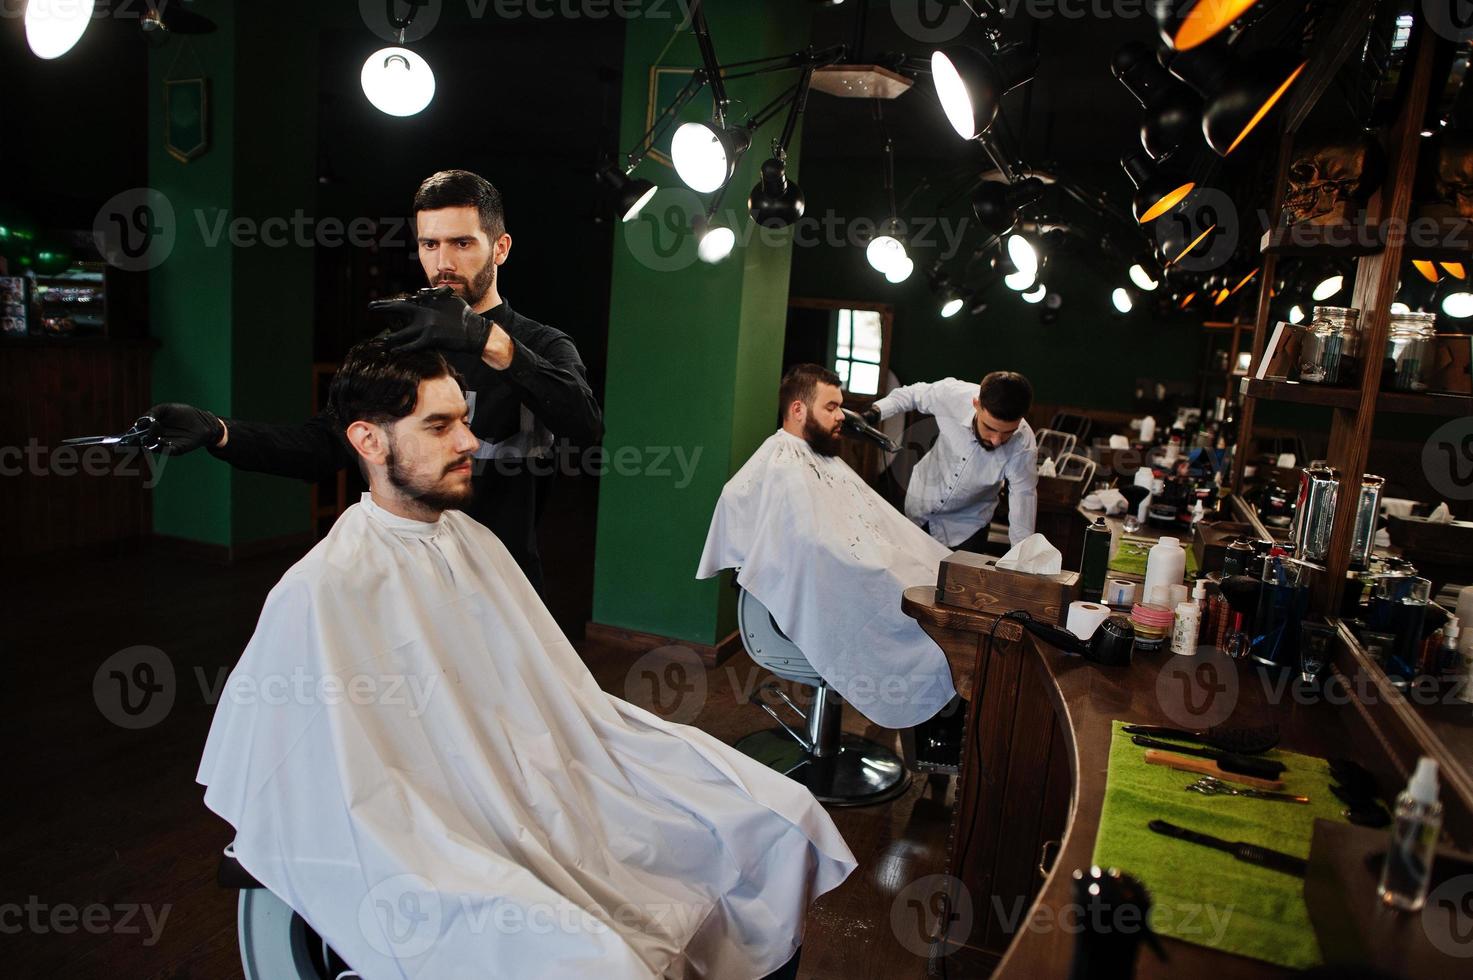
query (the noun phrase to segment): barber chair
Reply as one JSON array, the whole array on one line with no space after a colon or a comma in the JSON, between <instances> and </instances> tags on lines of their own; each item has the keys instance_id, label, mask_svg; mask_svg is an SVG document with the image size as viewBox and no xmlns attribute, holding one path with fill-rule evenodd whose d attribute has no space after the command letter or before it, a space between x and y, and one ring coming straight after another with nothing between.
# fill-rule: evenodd
<instances>
[{"instance_id":1,"label":"barber chair","mask_svg":"<svg viewBox=\"0 0 1473 980\"><path fill-rule=\"evenodd\" d=\"M217 881L222 887L239 889L237 925L244 980L349 980L359 977L294 910L250 875L236 860L231 846L226 848L217 873Z\"/></svg>"},{"instance_id":2,"label":"barber chair","mask_svg":"<svg viewBox=\"0 0 1473 980\"><path fill-rule=\"evenodd\" d=\"M857 806L883 803L906 791L911 776L900 756L878 743L841 730L843 700L818 674L802 651L781 631L768 609L754 595L740 588L737 609L738 627L744 646L753 660L781 679L811 688L813 693L805 713L774 680L762 685L750 697L781 727L757 732L736 741L735 749L805 785L821 803L836 806ZM801 719L800 731L789 725L766 698L771 693Z\"/></svg>"}]
</instances>

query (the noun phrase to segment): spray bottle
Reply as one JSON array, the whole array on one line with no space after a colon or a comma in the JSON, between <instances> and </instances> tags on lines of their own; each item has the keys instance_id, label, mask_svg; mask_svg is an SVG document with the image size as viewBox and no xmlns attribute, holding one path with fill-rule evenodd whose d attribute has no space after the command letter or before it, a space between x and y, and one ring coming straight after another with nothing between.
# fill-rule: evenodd
<instances>
[{"instance_id":1,"label":"spray bottle","mask_svg":"<svg viewBox=\"0 0 1473 980\"><path fill-rule=\"evenodd\" d=\"M1389 844L1377 893L1385 905L1405 911L1416 912L1422 910L1428 891L1432 864L1442 821L1442 806L1438 799L1437 762L1425 756L1419 759L1416 769L1406 789L1397 797Z\"/></svg>"}]
</instances>

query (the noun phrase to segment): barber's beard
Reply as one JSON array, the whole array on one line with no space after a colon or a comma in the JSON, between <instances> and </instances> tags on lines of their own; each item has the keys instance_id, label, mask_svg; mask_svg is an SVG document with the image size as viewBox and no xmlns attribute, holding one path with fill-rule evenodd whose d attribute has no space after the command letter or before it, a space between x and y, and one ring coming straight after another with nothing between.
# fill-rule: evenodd
<instances>
[{"instance_id":1,"label":"barber's beard","mask_svg":"<svg viewBox=\"0 0 1473 980\"><path fill-rule=\"evenodd\" d=\"M405 495L423 506L438 512L461 508L473 498L473 486L469 481L459 486L442 482L453 467L472 457L467 456L444 468L436 479L431 480L409 473L397 456L391 443L386 460L387 475L391 484Z\"/></svg>"},{"instance_id":2,"label":"barber's beard","mask_svg":"<svg viewBox=\"0 0 1473 980\"><path fill-rule=\"evenodd\" d=\"M450 284L461 287L461 298L473 309L479 305L496 282L497 268L493 255L488 258L484 266L469 280L453 276L443 276L436 281L436 285Z\"/></svg>"},{"instance_id":3,"label":"barber's beard","mask_svg":"<svg viewBox=\"0 0 1473 980\"><path fill-rule=\"evenodd\" d=\"M839 455L842 445L842 437L841 430L827 428L818 423L814 417L810 415L805 424L804 437L812 449L821 455L830 457Z\"/></svg>"}]
</instances>

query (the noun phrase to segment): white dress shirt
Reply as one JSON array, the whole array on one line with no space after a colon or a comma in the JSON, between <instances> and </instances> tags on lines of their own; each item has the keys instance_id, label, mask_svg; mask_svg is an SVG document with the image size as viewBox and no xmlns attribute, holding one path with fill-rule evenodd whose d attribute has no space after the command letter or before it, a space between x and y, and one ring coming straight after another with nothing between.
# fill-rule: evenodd
<instances>
[{"instance_id":1,"label":"white dress shirt","mask_svg":"<svg viewBox=\"0 0 1473 980\"><path fill-rule=\"evenodd\" d=\"M1023 419L1014 435L1002 446L988 452L976 432L974 400L979 396L980 385L949 378L933 383L919 383L897 388L873 404L883 418L913 410L934 417L940 429L936 443L912 471L905 502L905 514L945 545L955 548L990 523L1003 482L1009 486L1009 540L1014 546L1034 532L1037 509L1037 482L1036 439L1027 421Z\"/></svg>"}]
</instances>

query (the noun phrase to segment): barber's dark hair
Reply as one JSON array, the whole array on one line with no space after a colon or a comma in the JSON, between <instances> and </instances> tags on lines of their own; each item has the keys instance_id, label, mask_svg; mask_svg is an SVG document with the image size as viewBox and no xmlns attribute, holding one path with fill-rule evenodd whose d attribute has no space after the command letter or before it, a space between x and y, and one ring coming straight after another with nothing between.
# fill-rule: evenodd
<instances>
[{"instance_id":1,"label":"barber's dark hair","mask_svg":"<svg viewBox=\"0 0 1473 980\"><path fill-rule=\"evenodd\" d=\"M422 183L414 195L412 210L417 215L419 211L456 207L475 207L479 215L481 228L493 243L506 231L505 213L501 194L492 184L477 174L464 170L446 170L433 174Z\"/></svg>"},{"instance_id":2,"label":"barber's dark hair","mask_svg":"<svg viewBox=\"0 0 1473 980\"><path fill-rule=\"evenodd\" d=\"M1005 371L995 371L986 375L980 383L979 404L998 420L1010 422L1023 418L1031 407L1033 396L1032 385L1021 373Z\"/></svg>"},{"instance_id":3,"label":"barber's dark hair","mask_svg":"<svg viewBox=\"0 0 1473 980\"><path fill-rule=\"evenodd\" d=\"M810 405L819 382L841 387L841 380L835 372L816 364L807 363L791 366L781 380L779 396L780 402L780 414L785 418L792 401L802 401L805 405Z\"/></svg>"},{"instance_id":4,"label":"barber's dark hair","mask_svg":"<svg viewBox=\"0 0 1473 980\"><path fill-rule=\"evenodd\" d=\"M328 412L342 431L357 420L386 425L413 414L417 402L419 386L422 381L448 376L464 387L459 375L438 350L423 349L410 352L392 351L384 338L373 338L359 343L349 350L342 365L334 375L329 389Z\"/></svg>"}]
</instances>

